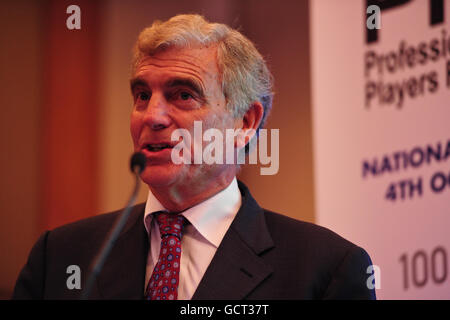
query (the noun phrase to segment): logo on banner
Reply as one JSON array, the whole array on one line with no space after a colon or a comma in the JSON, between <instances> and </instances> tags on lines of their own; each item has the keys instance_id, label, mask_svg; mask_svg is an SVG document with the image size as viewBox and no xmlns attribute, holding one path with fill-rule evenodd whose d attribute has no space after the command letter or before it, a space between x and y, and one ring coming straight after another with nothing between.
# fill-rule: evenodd
<instances>
[{"instance_id":1,"label":"logo on banner","mask_svg":"<svg viewBox=\"0 0 450 320\"><path fill-rule=\"evenodd\" d=\"M366 0L366 9L367 18L366 22L367 30L367 34L366 41L368 44L373 43L378 41L378 38L381 21L381 13L388 10L393 9L399 9L404 6L412 2L414 0ZM436 25L444 22L444 0L429 0L429 6L430 26ZM373 27L373 23L375 23L375 27Z\"/></svg>"},{"instance_id":2,"label":"logo on banner","mask_svg":"<svg viewBox=\"0 0 450 320\"><path fill-rule=\"evenodd\" d=\"M441 30L437 29L435 34L427 38L415 40L401 39L396 47L385 49L381 46L372 46L378 43L379 34L387 32L385 28L381 29L381 15L384 11L392 9L400 9L416 0L367 0L367 13L366 28L367 36L366 43L370 45L364 56L365 96L364 106L368 110L376 106L390 106L400 109L407 105L408 101L434 94L444 88L450 89L450 30L446 30L445 26ZM434 26L445 21L444 13L443 0L429 0L429 26ZM402 74L409 74L402 78L398 78ZM442 70L445 75L442 77Z\"/></svg>"}]
</instances>

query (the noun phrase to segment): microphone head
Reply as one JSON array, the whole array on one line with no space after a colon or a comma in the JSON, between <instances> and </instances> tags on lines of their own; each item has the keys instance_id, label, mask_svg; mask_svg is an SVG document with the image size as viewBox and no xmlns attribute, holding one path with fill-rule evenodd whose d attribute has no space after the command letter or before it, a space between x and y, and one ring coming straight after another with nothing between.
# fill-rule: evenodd
<instances>
[{"instance_id":1,"label":"microphone head","mask_svg":"<svg viewBox=\"0 0 450 320\"><path fill-rule=\"evenodd\" d=\"M146 158L144 154L140 152L135 152L132 156L130 162L130 168L133 173L137 173L136 172L139 174L143 172L146 166Z\"/></svg>"}]
</instances>

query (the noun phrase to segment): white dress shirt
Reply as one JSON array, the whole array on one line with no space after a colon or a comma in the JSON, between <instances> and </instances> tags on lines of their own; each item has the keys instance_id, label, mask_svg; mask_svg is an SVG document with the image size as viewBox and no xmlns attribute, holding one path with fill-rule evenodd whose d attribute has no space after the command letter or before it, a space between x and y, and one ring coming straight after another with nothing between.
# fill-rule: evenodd
<instances>
[{"instance_id":1,"label":"white dress shirt","mask_svg":"<svg viewBox=\"0 0 450 320\"><path fill-rule=\"evenodd\" d=\"M199 284L217 249L240 207L242 201L236 178L234 178L230 185L212 197L182 212L182 215L191 223L184 227L181 243L182 251L180 265L180 274L178 292L178 300L187 300L191 299ZM159 211L167 211L150 191L148 197L145 208L144 223L150 239L150 248L147 260L145 283L145 289L159 257L161 237L157 221L153 217L152 213Z\"/></svg>"}]
</instances>

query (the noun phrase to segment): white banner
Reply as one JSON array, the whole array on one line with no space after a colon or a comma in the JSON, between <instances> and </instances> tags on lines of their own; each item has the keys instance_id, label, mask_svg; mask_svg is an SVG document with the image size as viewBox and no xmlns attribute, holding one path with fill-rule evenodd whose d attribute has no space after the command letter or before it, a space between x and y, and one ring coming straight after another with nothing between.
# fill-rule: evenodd
<instances>
[{"instance_id":1,"label":"white banner","mask_svg":"<svg viewBox=\"0 0 450 320\"><path fill-rule=\"evenodd\" d=\"M316 214L317 223L331 229L367 250L379 271L376 283L378 299L450 299L450 11L450 0L341 1L314 0L310 3L311 25L311 58Z\"/></svg>"}]
</instances>

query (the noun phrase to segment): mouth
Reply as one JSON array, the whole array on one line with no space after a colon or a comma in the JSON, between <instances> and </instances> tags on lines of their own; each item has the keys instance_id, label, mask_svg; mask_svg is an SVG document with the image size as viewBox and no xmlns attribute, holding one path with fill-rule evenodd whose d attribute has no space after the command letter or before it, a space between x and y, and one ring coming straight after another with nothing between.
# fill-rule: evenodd
<instances>
[{"instance_id":1,"label":"mouth","mask_svg":"<svg viewBox=\"0 0 450 320\"><path fill-rule=\"evenodd\" d=\"M146 150L150 152L158 152L166 149L170 149L173 147L169 144L165 143L156 143L152 144L148 143L150 144L144 144L142 148L142 150Z\"/></svg>"}]
</instances>

